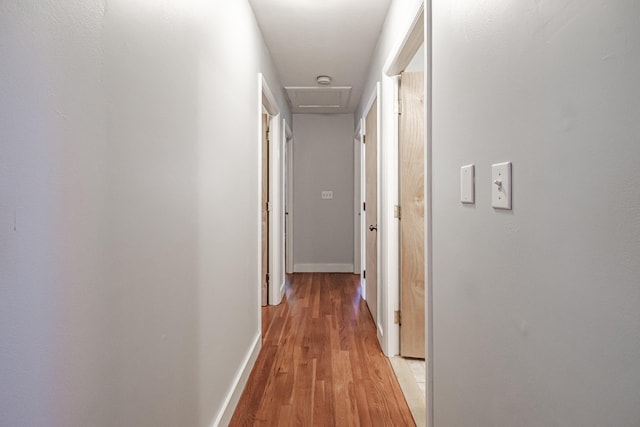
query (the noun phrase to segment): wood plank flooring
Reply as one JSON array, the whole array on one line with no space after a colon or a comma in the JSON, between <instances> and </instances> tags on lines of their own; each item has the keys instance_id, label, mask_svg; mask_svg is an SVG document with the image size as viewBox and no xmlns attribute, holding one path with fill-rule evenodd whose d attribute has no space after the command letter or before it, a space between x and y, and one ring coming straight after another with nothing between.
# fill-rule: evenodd
<instances>
[{"instance_id":1,"label":"wood plank flooring","mask_svg":"<svg viewBox=\"0 0 640 427\"><path fill-rule=\"evenodd\" d=\"M374 324L359 291L359 276L350 274L307 273L290 276L285 299L279 306L263 307L263 346L229 426L416 426L388 359L383 354L378 343Z\"/></svg>"}]
</instances>

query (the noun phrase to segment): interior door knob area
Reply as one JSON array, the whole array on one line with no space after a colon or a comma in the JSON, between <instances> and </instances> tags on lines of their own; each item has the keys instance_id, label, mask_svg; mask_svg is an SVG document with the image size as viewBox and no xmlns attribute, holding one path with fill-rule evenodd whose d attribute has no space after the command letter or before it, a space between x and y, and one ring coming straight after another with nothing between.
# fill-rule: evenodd
<instances>
[{"instance_id":1,"label":"interior door knob area","mask_svg":"<svg viewBox=\"0 0 640 427\"><path fill-rule=\"evenodd\" d=\"M375 225L370 225L369 228L370 231L374 231L375 229L377 232L377 226Z\"/></svg>"}]
</instances>

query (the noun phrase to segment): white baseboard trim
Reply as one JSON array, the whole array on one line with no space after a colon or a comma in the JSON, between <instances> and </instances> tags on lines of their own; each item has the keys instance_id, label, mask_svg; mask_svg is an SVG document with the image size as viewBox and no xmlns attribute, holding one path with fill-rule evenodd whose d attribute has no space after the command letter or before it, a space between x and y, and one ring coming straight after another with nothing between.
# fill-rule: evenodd
<instances>
[{"instance_id":1,"label":"white baseboard trim","mask_svg":"<svg viewBox=\"0 0 640 427\"><path fill-rule=\"evenodd\" d=\"M338 273L353 273L354 267L352 263L346 264L341 264L335 263L331 264L323 263L315 264L309 263L304 264L294 264L294 272L298 272L302 273L311 272Z\"/></svg>"},{"instance_id":2,"label":"white baseboard trim","mask_svg":"<svg viewBox=\"0 0 640 427\"><path fill-rule=\"evenodd\" d=\"M212 427L226 426L229 424L247 381L261 348L261 333L258 333L254 340L252 345L245 357L235 376L231 387L218 414L213 422Z\"/></svg>"},{"instance_id":3,"label":"white baseboard trim","mask_svg":"<svg viewBox=\"0 0 640 427\"><path fill-rule=\"evenodd\" d=\"M285 293L285 280L283 280L283 281L280 288L281 302L284 297Z\"/></svg>"}]
</instances>

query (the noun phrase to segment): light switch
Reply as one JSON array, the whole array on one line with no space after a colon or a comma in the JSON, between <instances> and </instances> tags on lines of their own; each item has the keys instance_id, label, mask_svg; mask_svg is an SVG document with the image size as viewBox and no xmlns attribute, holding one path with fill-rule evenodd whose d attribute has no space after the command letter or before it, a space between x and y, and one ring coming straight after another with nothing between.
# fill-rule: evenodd
<instances>
[{"instance_id":1,"label":"light switch","mask_svg":"<svg viewBox=\"0 0 640 427\"><path fill-rule=\"evenodd\" d=\"M492 191L492 205L494 208L512 210L511 197L512 197L511 190L511 162L505 162L492 165L492 177L491 181Z\"/></svg>"},{"instance_id":2,"label":"light switch","mask_svg":"<svg viewBox=\"0 0 640 427\"><path fill-rule=\"evenodd\" d=\"M321 198L325 200L329 200L333 199L333 191L329 191L325 190L321 192Z\"/></svg>"},{"instance_id":3,"label":"light switch","mask_svg":"<svg viewBox=\"0 0 640 427\"><path fill-rule=\"evenodd\" d=\"M472 164L465 166L461 167L460 174L460 200L462 203L473 204L475 203L475 188L474 184L475 166Z\"/></svg>"}]
</instances>

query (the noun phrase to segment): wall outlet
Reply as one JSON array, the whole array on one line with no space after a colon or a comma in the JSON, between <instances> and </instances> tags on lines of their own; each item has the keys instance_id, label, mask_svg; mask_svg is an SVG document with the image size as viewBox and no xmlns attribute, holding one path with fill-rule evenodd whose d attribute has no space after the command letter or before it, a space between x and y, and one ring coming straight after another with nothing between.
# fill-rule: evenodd
<instances>
[{"instance_id":1,"label":"wall outlet","mask_svg":"<svg viewBox=\"0 0 640 427\"><path fill-rule=\"evenodd\" d=\"M322 190L324 191L321 192L321 198L324 200L329 200L333 199L333 191Z\"/></svg>"}]
</instances>

